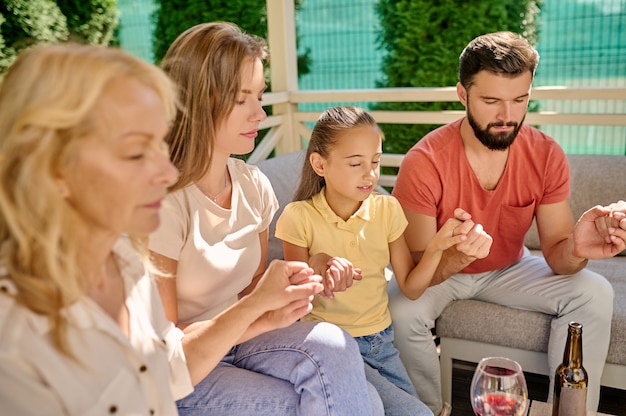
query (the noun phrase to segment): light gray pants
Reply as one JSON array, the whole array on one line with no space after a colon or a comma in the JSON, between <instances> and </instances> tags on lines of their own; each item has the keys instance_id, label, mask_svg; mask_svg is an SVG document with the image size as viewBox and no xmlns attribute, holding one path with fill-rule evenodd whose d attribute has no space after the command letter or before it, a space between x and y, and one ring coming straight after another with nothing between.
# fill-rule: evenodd
<instances>
[{"instance_id":1,"label":"light gray pants","mask_svg":"<svg viewBox=\"0 0 626 416\"><path fill-rule=\"evenodd\" d=\"M442 406L440 369L438 356L431 332L437 318L451 301L462 299L474 299L526 310L536 311L555 316L552 321L548 349L548 359L550 379L549 402L552 398L555 369L562 362L569 321L575 321L583 324L583 361L589 377L587 405L588 410L596 411L599 403L600 381L609 346L614 293L610 283L603 277L585 268L574 275L555 275L543 258L527 255L518 262L504 269L478 274L456 274L441 284L428 288L418 300L412 301L403 296L393 278L389 285L390 306L395 334L395 344L420 398L435 414Z\"/></svg>"}]
</instances>

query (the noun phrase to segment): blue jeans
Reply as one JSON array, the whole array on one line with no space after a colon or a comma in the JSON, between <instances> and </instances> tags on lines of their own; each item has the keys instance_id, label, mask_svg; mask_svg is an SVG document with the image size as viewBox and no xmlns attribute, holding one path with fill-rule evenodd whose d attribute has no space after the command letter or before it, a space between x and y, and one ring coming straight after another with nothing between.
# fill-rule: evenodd
<instances>
[{"instance_id":1,"label":"blue jeans","mask_svg":"<svg viewBox=\"0 0 626 416\"><path fill-rule=\"evenodd\" d=\"M432 412L425 404L420 401L403 364L400 359L398 350L393 345L394 335L393 328L390 324L384 331L370 335L355 338L364 361L366 378L377 390L382 400L386 416L404 415L432 416Z\"/></svg>"},{"instance_id":2,"label":"blue jeans","mask_svg":"<svg viewBox=\"0 0 626 416\"><path fill-rule=\"evenodd\" d=\"M358 348L352 337L336 326L328 323L298 322L286 328L275 330L258 336L235 347L205 379L196 385L193 393L177 402L178 409L181 415L270 415L274 416L291 415L382 415L384 411L382 403L374 387L366 381L362 361L358 353Z\"/></svg>"}]
</instances>

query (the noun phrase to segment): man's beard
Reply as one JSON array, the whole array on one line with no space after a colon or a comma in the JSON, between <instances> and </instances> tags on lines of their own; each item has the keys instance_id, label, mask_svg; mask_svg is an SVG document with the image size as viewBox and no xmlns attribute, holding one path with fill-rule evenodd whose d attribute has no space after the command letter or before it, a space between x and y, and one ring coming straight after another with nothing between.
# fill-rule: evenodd
<instances>
[{"instance_id":1,"label":"man's beard","mask_svg":"<svg viewBox=\"0 0 626 416\"><path fill-rule=\"evenodd\" d=\"M485 129L482 129L478 123L473 117L468 106L466 113L468 121L473 130L475 135L482 144L491 150L498 151L503 151L509 148L516 138L525 118L525 115L519 123L515 122L506 122L508 123L501 122L489 123ZM503 126L510 126L514 128L511 133L506 133L506 132L494 134L489 133L489 129L492 127L500 127Z\"/></svg>"}]
</instances>

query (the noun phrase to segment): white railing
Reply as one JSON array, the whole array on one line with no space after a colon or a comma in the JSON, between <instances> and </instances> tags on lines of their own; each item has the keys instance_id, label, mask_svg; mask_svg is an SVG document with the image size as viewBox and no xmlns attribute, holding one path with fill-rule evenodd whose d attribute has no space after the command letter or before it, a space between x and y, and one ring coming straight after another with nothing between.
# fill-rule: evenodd
<instances>
[{"instance_id":1,"label":"white railing","mask_svg":"<svg viewBox=\"0 0 626 416\"><path fill-rule=\"evenodd\" d=\"M311 131L307 125L308 122L315 122L321 113L320 111L298 111L298 104L328 102L336 103L417 102L457 102L458 98L454 87L442 88L401 88L358 90L303 91L266 93L263 98L264 106L273 106L273 114L262 123L260 127L270 129L248 159L251 164L266 159L274 149L276 154L283 154L302 149L310 137ZM616 101L622 105L617 106L619 113L569 113L554 111L528 112L525 123L536 125L579 125L602 126L626 126L626 88L582 88L560 87L537 87L531 91L532 100L566 101L570 100L601 101ZM446 124L463 116L464 111L370 111L378 123L401 124ZM382 166L399 167L404 154L384 154L381 162ZM392 186L395 182L395 175L381 175L380 184L384 186Z\"/></svg>"}]
</instances>

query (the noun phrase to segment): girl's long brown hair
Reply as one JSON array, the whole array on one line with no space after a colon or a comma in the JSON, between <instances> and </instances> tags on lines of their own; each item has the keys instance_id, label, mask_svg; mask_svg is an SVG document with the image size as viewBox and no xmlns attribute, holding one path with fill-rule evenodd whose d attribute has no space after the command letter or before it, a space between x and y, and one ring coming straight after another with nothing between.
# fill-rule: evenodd
<instances>
[{"instance_id":1,"label":"girl's long brown hair","mask_svg":"<svg viewBox=\"0 0 626 416\"><path fill-rule=\"evenodd\" d=\"M315 152L324 158L328 158L333 147L340 137L355 128L365 126L372 126L377 128L380 132L382 138L383 134L378 127L374 119L368 112L361 108L352 106L341 106L330 108L323 112L317 121L314 127L311 135L302 169L300 182L293 199L295 201L306 200L311 198L322 190L325 185L325 181L323 177L317 175L311 166L310 159L311 154Z\"/></svg>"}]
</instances>

